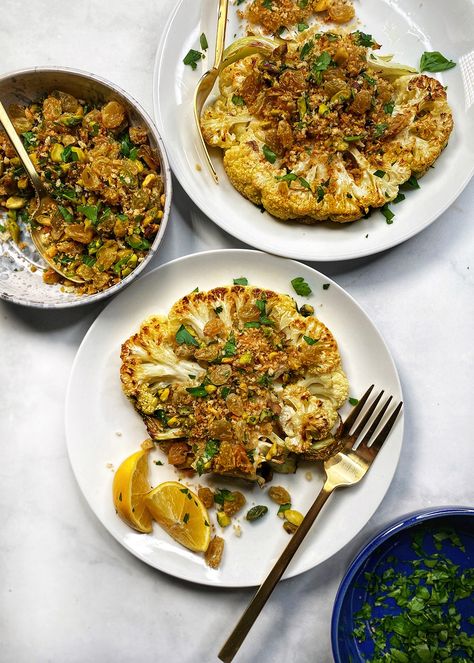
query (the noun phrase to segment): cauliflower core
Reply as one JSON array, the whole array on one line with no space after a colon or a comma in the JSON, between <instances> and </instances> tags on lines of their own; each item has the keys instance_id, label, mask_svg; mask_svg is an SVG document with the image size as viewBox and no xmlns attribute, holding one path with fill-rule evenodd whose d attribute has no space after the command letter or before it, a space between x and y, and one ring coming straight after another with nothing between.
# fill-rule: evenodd
<instances>
[{"instance_id":1,"label":"cauliflower core","mask_svg":"<svg viewBox=\"0 0 474 663\"><path fill-rule=\"evenodd\" d=\"M437 80L391 62L389 57L378 57L373 50L380 48L369 35L356 32L350 34L318 33L283 43L267 54L248 55L224 68L220 75L220 97L205 111L201 123L204 137L208 145L224 149L223 164L232 184L242 195L280 219L310 223L321 221L350 222L365 216L371 208L381 207L397 197L400 185L414 175L419 178L432 165L448 142L454 124L444 88Z\"/></svg>"},{"instance_id":2,"label":"cauliflower core","mask_svg":"<svg viewBox=\"0 0 474 663\"><path fill-rule=\"evenodd\" d=\"M234 285L191 294L177 301L166 316L152 316L141 325L140 331L123 344L121 354L121 378L123 390L145 422L150 435L168 454L169 462L180 468L245 478L260 481L268 477L269 471L294 471L299 456L319 461L338 450L334 434L339 422L338 410L347 399L348 383L341 366L337 344L329 329L314 316L303 317L291 297L255 287Z\"/></svg>"}]
</instances>

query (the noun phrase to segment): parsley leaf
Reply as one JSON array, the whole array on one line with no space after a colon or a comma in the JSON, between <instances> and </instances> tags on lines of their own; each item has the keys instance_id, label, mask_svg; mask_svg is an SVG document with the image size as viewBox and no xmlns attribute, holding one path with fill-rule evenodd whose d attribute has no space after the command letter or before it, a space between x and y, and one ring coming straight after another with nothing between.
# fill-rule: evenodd
<instances>
[{"instance_id":1,"label":"parsley leaf","mask_svg":"<svg viewBox=\"0 0 474 663\"><path fill-rule=\"evenodd\" d=\"M248 284L248 279L245 277L238 277L240 278L233 279L233 284L236 285L247 286Z\"/></svg>"},{"instance_id":2,"label":"parsley leaf","mask_svg":"<svg viewBox=\"0 0 474 663\"><path fill-rule=\"evenodd\" d=\"M199 347L199 343L188 331L184 325L181 325L177 332L175 337L178 344L182 344L193 345Z\"/></svg>"},{"instance_id":3,"label":"parsley leaf","mask_svg":"<svg viewBox=\"0 0 474 663\"><path fill-rule=\"evenodd\" d=\"M198 51L193 49L190 49L188 53L186 55L183 60L184 65L189 65L194 71L197 67L196 63L203 57L201 52Z\"/></svg>"},{"instance_id":4,"label":"parsley leaf","mask_svg":"<svg viewBox=\"0 0 474 663\"><path fill-rule=\"evenodd\" d=\"M297 277L290 281L293 288L298 295L305 296L309 296L312 292L310 287L303 277Z\"/></svg>"},{"instance_id":5,"label":"parsley leaf","mask_svg":"<svg viewBox=\"0 0 474 663\"><path fill-rule=\"evenodd\" d=\"M370 47L374 45L375 44L375 40L373 39L372 35L359 31L355 31L353 34L358 45L366 47Z\"/></svg>"},{"instance_id":6,"label":"parsley leaf","mask_svg":"<svg viewBox=\"0 0 474 663\"><path fill-rule=\"evenodd\" d=\"M265 143L262 148L263 153L267 161L271 163L272 164L274 164L277 158L277 156Z\"/></svg>"},{"instance_id":7,"label":"parsley leaf","mask_svg":"<svg viewBox=\"0 0 474 663\"><path fill-rule=\"evenodd\" d=\"M433 52L424 52L421 57L420 62L420 72L426 71L431 72L439 72L447 70L452 68L456 66L456 62L449 60L438 51Z\"/></svg>"}]
</instances>

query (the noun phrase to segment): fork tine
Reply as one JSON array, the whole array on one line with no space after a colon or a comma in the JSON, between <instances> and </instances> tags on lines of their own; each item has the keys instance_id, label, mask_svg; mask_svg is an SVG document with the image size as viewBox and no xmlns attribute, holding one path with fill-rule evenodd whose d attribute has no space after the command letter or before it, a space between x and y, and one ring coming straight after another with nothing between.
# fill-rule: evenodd
<instances>
[{"instance_id":1,"label":"fork tine","mask_svg":"<svg viewBox=\"0 0 474 663\"><path fill-rule=\"evenodd\" d=\"M375 447L378 451L388 436L394 424L403 405L403 402L400 402L397 406L388 420L370 447L374 448Z\"/></svg>"},{"instance_id":2,"label":"fork tine","mask_svg":"<svg viewBox=\"0 0 474 663\"><path fill-rule=\"evenodd\" d=\"M370 395L375 385L373 383L361 398L358 403L353 409L344 422L341 431L341 436L349 435L348 434L351 428Z\"/></svg>"},{"instance_id":3,"label":"fork tine","mask_svg":"<svg viewBox=\"0 0 474 663\"><path fill-rule=\"evenodd\" d=\"M384 442L388 436L394 424L403 405L403 402L400 402L392 413L380 432L370 446L371 447L364 446L372 451L374 458L381 448ZM359 445L358 450L361 446L363 445Z\"/></svg>"},{"instance_id":4,"label":"fork tine","mask_svg":"<svg viewBox=\"0 0 474 663\"><path fill-rule=\"evenodd\" d=\"M378 413L361 442L360 445L367 445L375 432L383 417L393 397L391 395L386 401Z\"/></svg>"},{"instance_id":5,"label":"fork tine","mask_svg":"<svg viewBox=\"0 0 474 663\"><path fill-rule=\"evenodd\" d=\"M383 389L379 394L374 400L368 409L362 420L352 435L357 438L362 432L364 428L369 421L379 402L381 398L384 393Z\"/></svg>"}]
</instances>

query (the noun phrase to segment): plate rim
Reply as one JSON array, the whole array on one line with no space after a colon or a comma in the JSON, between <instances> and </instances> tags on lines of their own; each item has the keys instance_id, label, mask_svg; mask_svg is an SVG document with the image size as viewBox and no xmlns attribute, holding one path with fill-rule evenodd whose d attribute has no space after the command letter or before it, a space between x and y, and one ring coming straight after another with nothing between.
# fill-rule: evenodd
<instances>
[{"instance_id":1,"label":"plate rim","mask_svg":"<svg viewBox=\"0 0 474 663\"><path fill-rule=\"evenodd\" d=\"M396 238L388 236L387 241L383 242L376 248L367 247L354 253L349 251L329 255L321 254L302 255L299 251L284 247L278 248L274 247L270 249L266 246L257 246L245 232L241 232L238 224L221 225L218 220L219 214L210 214L206 207L206 202L197 189L192 198L188 190L188 181L185 172L181 172L175 159L174 150L169 149L168 154L169 161L173 172L183 189L204 216L210 219L213 223L236 239L259 250L286 258L303 261L328 262L340 262L373 256L384 252L401 244L422 232L440 218L462 193L474 176L474 153L471 159L469 168L464 169L464 176L456 188L452 190L452 194L442 201L435 213L428 217L424 224L418 228L409 227L407 232ZM174 20L186 0L180 0L169 17L165 25L156 50L153 72L152 97L153 103L153 115L159 131L163 136L165 129L162 119L161 106L159 102L160 97L158 90L162 67L162 58L166 42ZM448 146L449 142L440 155L440 157ZM165 140L165 148L169 141ZM315 249L318 244L314 242ZM206 163L202 168L207 168Z\"/></svg>"},{"instance_id":2,"label":"plate rim","mask_svg":"<svg viewBox=\"0 0 474 663\"><path fill-rule=\"evenodd\" d=\"M459 505L444 505L439 507L428 507L424 509L412 511L393 519L369 539L359 550L349 565L339 585L334 601L331 622L331 645L335 663L344 663L339 650L338 629L342 606L343 602L356 574L371 555L384 543L401 532L416 526L423 522L449 516L465 516L474 517L474 507Z\"/></svg>"},{"instance_id":3,"label":"plate rim","mask_svg":"<svg viewBox=\"0 0 474 663\"><path fill-rule=\"evenodd\" d=\"M69 462L81 493L95 517L113 539L139 560L154 569L181 580L185 580L200 585L214 587L218 589L239 589L259 586L258 583L251 583L247 582L238 584L226 581L216 581L211 578L203 578L197 579L191 574L183 573L179 575L150 563L149 559L141 555L113 532L102 520L92 505L80 479L72 458L74 454L70 441L69 424L70 394L73 387L73 381L82 350L84 345L99 323L99 320L108 308L113 306L118 297L114 297L106 305L94 320L84 336L78 348L71 367L65 395L64 427L66 438L66 444ZM255 249L224 248L207 250L188 254L173 259L156 267L140 277L129 287L137 287L140 282L148 278L153 278L154 274L172 264L176 264L200 256L212 256L218 254L239 254L266 255L273 259L286 261L301 265L327 280L333 288L341 291L367 320L383 346L393 371L393 376L400 394L400 398L403 402L403 392L399 374L395 362L386 342L378 328L363 308L350 293L331 278L313 267L300 262L260 251ZM366 526L384 499L391 485L398 466L404 441L404 430L405 420L403 407L399 420L400 432L400 442L398 451L395 461L386 474L390 474L389 478L385 485L379 502L371 508L366 520L348 541L333 553L327 554L315 564L306 564L303 568L296 570L288 569L282 580L289 579L319 566L342 551Z\"/></svg>"}]
</instances>

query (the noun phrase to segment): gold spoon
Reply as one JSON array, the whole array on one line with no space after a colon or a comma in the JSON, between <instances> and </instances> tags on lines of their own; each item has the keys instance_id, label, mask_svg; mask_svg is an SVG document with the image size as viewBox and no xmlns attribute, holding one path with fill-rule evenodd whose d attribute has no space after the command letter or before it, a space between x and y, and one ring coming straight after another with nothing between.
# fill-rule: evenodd
<instances>
[{"instance_id":1,"label":"gold spoon","mask_svg":"<svg viewBox=\"0 0 474 663\"><path fill-rule=\"evenodd\" d=\"M33 186L35 193L36 208L30 215L31 219L33 220L42 214L50 218L56 215L61 216L57 206L44 186L9 117L3 105L0 100L0 121L22 164ZM30 234L34 244L39 253L46 263L55 271L63 277L76 283L83 283L84 281L78 277L64 272L47 254L47 250L49 246L39 229L34 228L30 226Z\"/></svg>"},{"instance_id":2,"label":"gold spoon","mask_svg":"<svg viewBox=\"0 0 474 663\"><path fill-rule=\"evenodd\" d=\"M213 88L219 72L219 68L223 57L227 18L228 4L228 0L219 0L219 8L216 38L214 61L213 67L202 76L197 85L194 96L194 115L198 133L209 168L216 183L218 183L218 177L210 158L208 150L201 131L200 120L204 104Z\"/></svg>"}]
</instances>

